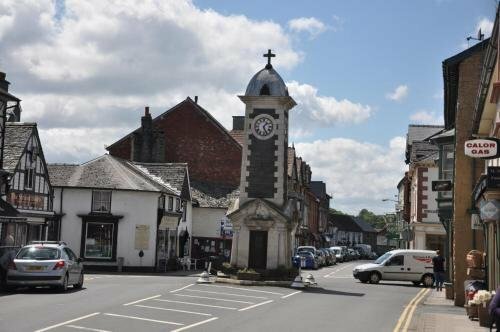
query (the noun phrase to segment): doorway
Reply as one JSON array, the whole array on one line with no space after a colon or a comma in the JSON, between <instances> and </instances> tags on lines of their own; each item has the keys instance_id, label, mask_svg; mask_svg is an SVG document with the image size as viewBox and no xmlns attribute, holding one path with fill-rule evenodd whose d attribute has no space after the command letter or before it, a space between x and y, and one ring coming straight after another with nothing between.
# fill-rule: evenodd
<instances>
[{"instance_id":1,"label":"doorway","mask_svg":"<svg viewBox=\"0 0 500 332\"><path fill-rule=\"evenodd\" d=\"M267 263L267 251L268 231L250 231L249 257L249 262L248 264L249 268L262 269L266 269Z\"/></svg>"}]
</instances>

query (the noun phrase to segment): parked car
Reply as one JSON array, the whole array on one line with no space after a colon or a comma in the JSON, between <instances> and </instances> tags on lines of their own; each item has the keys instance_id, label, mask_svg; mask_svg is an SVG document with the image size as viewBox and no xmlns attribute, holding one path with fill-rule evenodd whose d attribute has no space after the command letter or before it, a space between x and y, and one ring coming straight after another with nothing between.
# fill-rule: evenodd
<instances>
[{"instance_id":1,"label":"parked car","mask_svg":"<svg viewBox=\"0 0 500 332\"><path fill-rule=\"evenodd\" d=\"M359 254L362 256L359 258L365 259L369 259L371 255L372 251L371 245L365 244L358 244L352 247L354 249L359 252Z\"/></svg>"},{"instance_id":2,"label":"parked car","mask_svg":"<svg viewBox=\"0 0 500 332\"><path fill-rule=\"evenodd\" d=\"M8 264L6 282L7 287L28 286L28 287L45 286L49 286L58 288L62 291L66 291L70 284L75 288L82 288L84 280L84 275L82 259L77 257L71 249L64 242L42 241L34 241L32 244L22 247L18 252L13 261Z\"/></svg>"},{"instance_id":3,"label":"parked car","mask_svg":"<svg viewBox=\"0 0 500 332\"><path fill-rule=\"evenodd\" d=\"M348 255L349 261L355 260L356 258L356 254L354 249L349 248L347 249L348 251Z\"/></svg>"},{"instance_id":4,"label":"parked car","mask_svg":"<svg viewBox=\"0 0 500 332\"><path fill-rule=\"evenodd\" d=\"M314 247L315 246L299 246L296 251L298 252L305 251L313 253L314 256L317 262L318 266L324 266L325 262L325 257L317 251L319 250Z\"/></svg>"},{"instance_id":5,"label":"parked car","mask_svg":"<svg viewBox=\"0 0 500 332\"><path fill-rule=\"evenodd\" d=\"M298 268L300 266L303 268L310 269L314 269L314 270L318 269L318 263L313 253L306 251L298 251L294 257L293 258L293 265Z\"/></svg>"},{"instance_id":6,"label":"parked car","mask_svg":"<svg viewBox=\"0 0 500 332\"><path fill-rule=\"evenodd\" d=\"M329 248L325 248L325 249L330 255L332 261L332 265L338 264L337 263L337 259L335 251Z\"/></svg>"},{"instance_id":7,"label":"parked car","mask_svg":"<svg viewBox=\"0 0 500 332\"><path fill-rule=\"evenodd\" d=\"M335 253L337 263L338 262L344 262L346 257L341 247L337 246L334 246L329 248L331 249L329 250L333 250L334 254Z\"/></svg>"},{"instance_id":8,"label":"parked car","mask_svg":"<svg viewBox=\"0 0 500 332\"><path fill-rule=\"evenodd\" d=\"M325 264L326 266L330 266L334 264L334 259L332 254L328 249L324 248L320 248L319 251L320 251L324 254L325 260Z\"/></svg>"},{"instance_id":9,"label":"parked car","mask_svg":"<svg viewBox=\"0 0 500 332\"><path fill-rule=\"evenodd\" d=\"M374 263L370 263L357 266L353 269L353 277L364 283L369 282L373 284L377 284L381 280L410 281L415 285L422 283L427 287L433 286L433 273L432 258L436 255L436 251L424 250L393 250L379 257Z\"/></svg>"}]
</instances>

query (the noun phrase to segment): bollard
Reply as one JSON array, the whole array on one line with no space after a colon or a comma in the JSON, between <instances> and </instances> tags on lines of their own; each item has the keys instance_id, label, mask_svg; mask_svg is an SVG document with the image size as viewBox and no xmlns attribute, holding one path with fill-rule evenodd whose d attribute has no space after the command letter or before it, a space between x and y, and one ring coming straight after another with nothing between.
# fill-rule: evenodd
<instances>
[{"instance_id":1,"label":"bollard","mask_svg":"<svg viewBox=\"0 0 500 332\"><path fill-rule=\"evenodd\" d=\"M315 280L313 275L310 273L309 273L306 278L305 280L305 284L306 284L310 286L316 286L317 284Z\"/></svg>"},{"instance_id":2,"label":"bollard","mask_svg":"<svg viewBox=\"0 0 500 332\"><path fill-rule=\"evenodd\" d=\"M292 288L305 288L305 286L302 279L301 272L301 267L303 262L305 262L305 258L304 257L300 257L300 261L298 269L298 274L295 278L291 285Z\"/></svg>"}]
</instances>

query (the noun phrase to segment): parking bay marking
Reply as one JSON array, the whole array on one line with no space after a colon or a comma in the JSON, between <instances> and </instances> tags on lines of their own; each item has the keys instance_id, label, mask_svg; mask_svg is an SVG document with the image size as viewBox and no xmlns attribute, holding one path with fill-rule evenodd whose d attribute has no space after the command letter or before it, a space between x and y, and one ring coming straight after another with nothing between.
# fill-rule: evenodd
<instances>
[{"instance_id":1,"label":"parking bay marking","mask_svg":"<svg viewBox=\"0 0 500 332\"><path fill-rule=\"evenodd\" d=\"M95 316L100 314L100 312L96 312L94 313L77 318L54 325L41 329L34 331L37 332L44 332L58 327L72 323L80 320L85 319L90 317Z\"/></svg>"},{"instance_id":2,"label":"parking bay marking","mask_svg":"<svg viewBox=\"0 0 500 332\"><path fill-rule=\"evenodd\" d=\"M244 311L255 308L256 307L267 304L273 302L273 300L269 300L264 302L256 304L255 304L251 306L237 310L240 311Z\"/></svg>"},{"instance_id":3,"label":"parking bay marking","mask_svg":"<svg viewBox=\"0 0 500 332\"><path fill-rule=\"evenodd\" d=\"M214 317L203 321L186 326L172 331L170 332L178 332L186 330L190 328L198 326L212 321L218 319L217 317Z\"/></svg>"},{"instance_id":4,"label":"parking bay marking","mask_svg":"<svg viewBox=\"0 0 500 332\"><path fill-rule=\"evenodd\" d=\"M335 270L323 276L325 278L329 278L334 274L347 268L350 267L354 266L354 264L351 264L347 265L341 268Z\"/></svg>"},{"instance_id":5,"label":"parking bay marking","mask_svg":"<svg viewBox=\"0 0 500 332\"><path fill-rule=\"evenodd\" d=\"M139 300L131 302L124 304L122 305L127 306L135 304L146 301L148 300L157 298L161 296L162 295L157 295L153 296Z\"/></svg>"},{"instance_id":6,"label":"parking bay marking","mask_svg":"<svg viewBox=\"0 0 500 332\"><path fill-rule=\"evenodd\" d=\"M302 291L299 290L299 291L294 292L287 295L280 297L283 299L287 298L302 292Z\"/></svg>"},{"instance_id":7,"label":"parking bay marking","mask_svg":"<svg viewBox=\"0 0 500 332\"><path fill-rule=\"evenodd\" d=\"M81 326L73 325L66 325L64 326L68 327L81 330L96 332L111 332L111 331L99 329L90 328Z\"/></svg>"},{"instance_id":8,"label":"parking bay marking","mask_svg":"<svg viewBox=\"0 0 500 332\"><path fill-rule=\"evenodd\" d=\"M167 302L171 303L175 303L191 305L208 307L224 309L231 310L237 310L238 308L212 305L196 303L179 301L172 300L158 299L153 299L156 301Z\"/></svg>"},{"instance_id":9,"label":"parking bay marking","mask_svg":"<svg viewBox=\"0 0 500 332\"><path fill-rule=\"evenodd\" d=\"M177 296L182 297L197 298L202 299L206 299L218 301L222 301L229 302L247 304L255 304L255 302L242 301L238 300L232 300L228 299L216 298L201 296L192 295L182 294L174 294Z\"/></svg>"},{"instance_id":10,"label":"parking bay marking","mask_svg":"<svg viewBox=\"0 0 500 332\"><path fill-rule=\"evenodd\" d=\"M104 313L103 315L115 317L125 318L139 320L152 322L164 324L174 325L178 326L182 326L185 324L173 322L167 321L157 320L153 319L145 318L134 316L123 315L110 313Z\"/></svg>"},{"instance_id":11,"label":"parking bay marking","mask_svg":"<svg viewBox=\"0 0 500 332\"><path fill-rule=\"evenodd\" d=\"M195 284L190 284L188 285L175 290L170 291L170 293L174 293L188 288L189 287L194 285Z\"/></svg>"},{"instance_id":12,"label":"parking bay marking","mask_svg":"<svg viewBox=\"0 0 500 332\"><path fill-rule=\"evenodd\" d=\"M200 284L200 286L212 287L219 288L224 288L231 289L242 290L252 292L257 292L271 294L282 296L287 294L275 292L259 290L248 289L244 288L228 286L220 286L204 284Z\"/></svg>"},{"instance_id":13,"label":"parking bay marking","mask_svg":"<svg viewBox=\"0 0 500 332\"><path fill-rule=\"evenodd\" d=\"M208 291L204 291L196 289L186 289L187 292L195 292L200 293L215 294L232 296L247 297L252 299L256 299L267 300L268 298L264 296L245 295L238 294L232 293L216 292Z\"/></svg>"},{"instance_id":14,"label":"parking bay marking","mask_svg":"<svg viewBox=\"0 0 500 332\"><path fill-rule=\"evenodd\" d=\"M151 306L141 305L137 304L133 306L139 307L153 309L168 311L169 311L192 314L206 316L212 316L212 314L196 312L189 311L176 309L167 308Z\"/></svg>"}]
</instances>

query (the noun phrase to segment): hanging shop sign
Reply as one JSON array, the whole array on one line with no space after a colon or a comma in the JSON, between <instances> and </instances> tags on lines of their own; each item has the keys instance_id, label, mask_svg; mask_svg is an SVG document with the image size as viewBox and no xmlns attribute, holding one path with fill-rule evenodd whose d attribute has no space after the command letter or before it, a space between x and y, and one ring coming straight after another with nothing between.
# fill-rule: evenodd
<instances>
[{"instance_id":1,"label":"hanging shop sign","mask_svg":"<svg viewBox=\"0 0 500 332\"><path fill-rule=\"evenodd\" d=\"M500 214L500 201L496 200L485 200L480 203L480 216L482 220L499 220Z\"/></svg>"},{"instance_id":2,"label":"hanging shop sign","mask_svg":"<svg viewBox=\"0 0 500 332\"><path fill-rule=\"evenodd\" d=\"M483 228L482 221L481 223L481 218L476 214L472 214L471 217L471 229L476 230L482 230Z\"/></svg>"},{"instance_id":3,"label":"hanging shop sign","mask_svg":"<svg viewBox=\"0 0 500 332\"><path fill-rule=\"evenodd\" d=\"M483 139L477 139L465 141L464 146L465 151L465 155L474 158L485 158L483 159L497 158L499 155L499 150L498 148L499 144L499 140L496 138L487 138Z\"/></svg>"},{"instance_id":4,"label":"hanging shop sign","mask_svg":"<svg viewBox=\"0 0 500 332\"><path fill-rule=\"evenodd\" d=\"M451 180L435 180L437 181L432 181L432 191L451 191L453 188L453 184Z\"/></svg>"}]
</instances>

